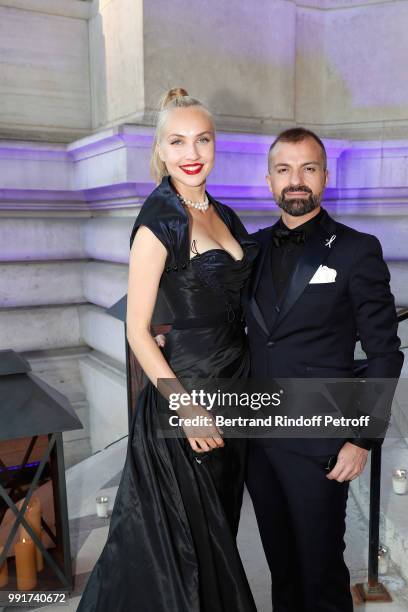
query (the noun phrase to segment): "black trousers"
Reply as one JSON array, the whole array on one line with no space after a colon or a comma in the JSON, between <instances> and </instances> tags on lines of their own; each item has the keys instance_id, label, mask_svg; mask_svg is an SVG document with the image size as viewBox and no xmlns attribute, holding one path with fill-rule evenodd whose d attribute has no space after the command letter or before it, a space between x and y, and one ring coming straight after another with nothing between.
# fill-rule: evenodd
<instances>
[{"instance_id":1,"label":"black trousers","mask_svg":"<svg viewBox=\"0 0 408 612\"><path fill-rule=\"evenodd\" d=\"M298 453L285 448L284 441L265 441L252 439L249 443L246 483L253 503L263 546L272 576L272 596L273 612L354 612L350 588L350 575L343 558L346 508L349 484L327 479L325 469L329 456L312 456Z\"/></svg>"}]
</instances>

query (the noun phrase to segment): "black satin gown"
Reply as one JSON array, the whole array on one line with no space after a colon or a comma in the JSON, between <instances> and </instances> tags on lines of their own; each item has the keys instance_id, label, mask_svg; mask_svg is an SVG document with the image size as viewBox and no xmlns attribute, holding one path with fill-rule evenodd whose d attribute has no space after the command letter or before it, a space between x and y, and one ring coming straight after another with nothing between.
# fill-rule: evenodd
<instances>
[{"instance_id":1,"label":"black satin gown","mask_svg":"<svg viewBox=\"0 0 408 612\"><path fill-rule=\"evenodd\" d=\"M165 438L159 436L159 413L168 408L166 401L152 384L148 383L140 395L131 426L126 460L112 514L107 542L91 574L78 608L80 612L252 612L256 609L237 549L236 540L243 492L246 440L228 438L224 446L204 454L194 452L186 439L181 437ZM211 199L219 213L243 248L243 259L237 261L223 249L213 249L166 267L160 284L175 318L171 331L167 334L164 354L181 383L196 378L239 378L248 376L249 356L244 325L239 316L241 291L250 273L257 246L249 237L233 211ZM141 210L132 237L140 225L148 225L163 242L171 255L171 245L158 221L163 215L153 218L158 212L157 203L147 211ZM166 182L161 204L167 210L169 196L174 213L173 220L185 221L182 210Z\"/></svg>"}]
</instances>

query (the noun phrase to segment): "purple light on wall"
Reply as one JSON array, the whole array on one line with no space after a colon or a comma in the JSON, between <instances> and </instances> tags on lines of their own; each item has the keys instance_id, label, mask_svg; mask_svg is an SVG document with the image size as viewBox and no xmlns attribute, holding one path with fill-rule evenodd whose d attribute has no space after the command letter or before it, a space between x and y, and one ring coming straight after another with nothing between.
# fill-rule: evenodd
<instances>
[{"instance_id":1,"label":"purple light on wall","mask_svg":"<svg viewBox=\"0 0 408 612\"><path fill-rule=\"evenodd\" d=\"M67 146L39 143L24 143L16 145L6 141L0 148L0 182L1 178L2 160L13 160L16 164L16 177L24 177L24 161L31 160L30 171L35 180L35 168L32 164L33 159L40 162L39 168L44 175L53 178L54 162L62 162L66 167L57 178L64 184L75 184L77 171L79 184L84 184L86 189L54 189L50 180L50 188L31 189L15 188L0 189L0 208L4 210L45 210L68 211L134 207L139 205L154 188L154 182L148 180L147 170L154 129L133 125L123 125L80 140ZM401 141L397 143L376 141L355 143L343 140L325 139L332 179L325 193L325 204L336 208L361 198L363 205L378 197L394 202L397 195L392 193L392 189L405 187L408 183L408 143ZM266 183L268 149L275 136L244 133L220 132L217 136L217 156L216 165L208 180L208 190L215 197L241 210L249 208L270 213L274 205ZM111 159L114 172L103 172L105 154ZM374 195L360 190L371 189L382 189L385 193ZM122 149L133 149L133 154L123 155ZM43 171L49 161L49 173ZM134 154L136 149L140 149L140 153ZM81 162L87 165L81 168Z\"/></svg>"},{"instance_id":2,"label":"purple light on wall","mask_svg":"<svg viewBox=\"0 0 408 612\"><path fill-rule=\"evenodd\" d=\"M70 162L70 157L66 150L40 149L33 147L21 147L17 148L1 145L0 146L0 159L34 160L41 161L53 161Z\"/></svg>"}]
</instances>

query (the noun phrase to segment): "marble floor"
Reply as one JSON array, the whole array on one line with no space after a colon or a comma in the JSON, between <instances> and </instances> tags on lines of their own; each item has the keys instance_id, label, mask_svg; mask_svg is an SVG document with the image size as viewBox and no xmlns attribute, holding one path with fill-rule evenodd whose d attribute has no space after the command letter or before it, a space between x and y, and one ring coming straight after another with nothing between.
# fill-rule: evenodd
<instances>
[{"instance_id":1,"label":"marble floor","mask_svg":"<svg viewBox=\"0 0 408 612\"><path fill-rule=\"evenodd\" d=\"M72 554L74 559L75 587L67 606L45 606L48 612L57 612L62 609L68 612L75 612L84 586L106 540L109 526L109 519L99 518L95 515L95 496L101 493L109 496L111 510L119 482L126 451L127 437L102 451L88 458L67 470L67 491L68 495ZM271 612L270 580L258 533L252 506L249 496L245 495L238 540L239 547L259 612ZM368 539L367 526L359 511L352 495L350 495L347 514L346 559L351 572L352 582L364 582L366 575L367 543ZM356 612L364 612L372 609L376 612L408 612L408 587L393 566L387 575L383 577L383 581L391 592L394 600L391 604L373 604L355 607ZM12 611L12 607L5 609Z\"/></svg>"}]
</instances>

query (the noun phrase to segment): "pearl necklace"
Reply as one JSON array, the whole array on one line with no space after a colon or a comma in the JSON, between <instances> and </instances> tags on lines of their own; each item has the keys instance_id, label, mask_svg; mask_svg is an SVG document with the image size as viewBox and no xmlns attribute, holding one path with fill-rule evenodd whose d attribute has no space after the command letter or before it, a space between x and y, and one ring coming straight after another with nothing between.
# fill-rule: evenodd
<instances>
[{"instance_id":1,"label":"pearl necklace","mask_svg":"<svg viewBox=\"0 0 408 612\"><path fill-rule=\"evenodd\" d=\"M209 208L209 202L207 194L205 194L205 198L204 202L194 202L184 197L180 194L177 194L177 196L184 205L193 207L199 210L204 212L205 211Z\"/></svg>"}]
</instances>

